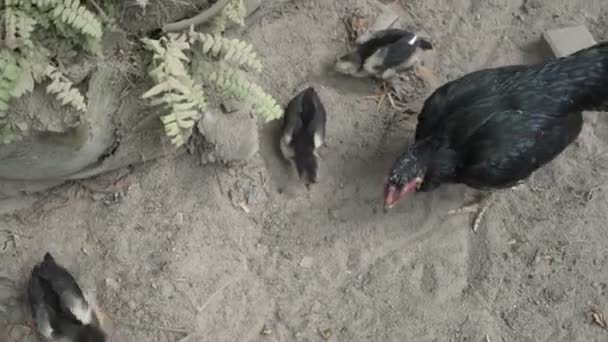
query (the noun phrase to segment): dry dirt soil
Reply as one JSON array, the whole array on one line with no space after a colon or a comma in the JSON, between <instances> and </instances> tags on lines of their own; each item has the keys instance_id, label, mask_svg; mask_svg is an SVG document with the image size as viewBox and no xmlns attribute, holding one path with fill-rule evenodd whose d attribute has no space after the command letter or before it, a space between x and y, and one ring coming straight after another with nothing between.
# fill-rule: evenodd
<instances>
[{"instance_id":1,"label":"dry dirt soil","mask_svg":"<svg viewBox=\"0 0 608 342\"><path fill-rule=\"evenodd\" d=\"M327 65L348 48L343 18L358 8L362 14L374 17L382 4L373 0L309 1L268 0L249 18L244 38L254 43L267 66L260 82L285 104L302 86L315 85L328 111L328 147L323 149L322 180L309 191L296 181L277 155L275 127L261 129L261 150L250 162L232 166L202 165L191 155L166 158L94 180L70 184L46 193L33 207L0 217L0 267L4 275L15 282L20 295L31 268L49 250L87 286L96 290L98 302L111 319L114 341L607 341L608 333L592 319L592 309L608 311L608 155L608 115L586 112L584 129L579 139L553 163L536 173L522 190L502 193L475 235L471 230L469 215L447 215L447 211L465 203L475 193L462 186L447 186L428 194L418 194L384 215L381 206L382 182L388 167L411 138L417 119L363 98L377 87L371 80L355 80L327 73ZM547 29L585 23L598 41L608 39L608 2L604 0L453 0L412 0L390 5L400 13L403 26L426 32L435 44L435 53L426 61L441 83L484 67L541 61L540 34ZM25 305L17 300L5 319L21 319L28 313ZM97 192L105 183L124 176L107 195ZM427 88L410 103L417 109L432 88Z\"/></svg>"}]
</instances>

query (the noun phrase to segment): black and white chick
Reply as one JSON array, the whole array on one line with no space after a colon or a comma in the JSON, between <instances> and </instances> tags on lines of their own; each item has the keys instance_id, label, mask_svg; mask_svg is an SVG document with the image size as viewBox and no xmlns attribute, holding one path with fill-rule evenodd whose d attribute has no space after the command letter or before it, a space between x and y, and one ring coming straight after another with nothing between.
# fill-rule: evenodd
<instances>
[{"instance_id":1,"label":"black and white chick","mask_svg":"<svg viewBox=\"0 0 608 342\"><path fill-rule=\"evenodd\" d=\"M73 276L63 267L57 264L51 253L46 253L43 261L33 268L28 286L28 297L35 326L39 334L51 341L82 342L106 342L106 334L102 331L99 314L93 308L90 302L88 302Z\"/></svg>"},{"instance_id":2,"label":"black and white chick","mask_svg":"<svg viewBox=\"0 0 608 342\"><path fill-rule=\"evenodd\" d=\"M383 30L365 33L357 39L356 43L358 44L355 50L339 57L335 65L335 70L340 73L356 77L368 77L372 76L385 81L397 76L398 73L414 66L418 60L420 50L432 50L433 46L430 42L409 31L398 29L387 29Z\"/></svg>"},{"instance_id":3,"label":"black and white chick","mask_svg":"<svg viewBox=\"0 0 608 342\"><path fill-rule=\"evenodd\" d=\"M319 156L316 150L324 144L325 137L326 117L326 110L317 93L313 87L308 87L297 94L289 103L286 109L282 126L282 132L280 143L281 152L286 159L292 160L300 178L304 181L307 187L317 182L319 165Z\"/></svg>"}]
</instances>

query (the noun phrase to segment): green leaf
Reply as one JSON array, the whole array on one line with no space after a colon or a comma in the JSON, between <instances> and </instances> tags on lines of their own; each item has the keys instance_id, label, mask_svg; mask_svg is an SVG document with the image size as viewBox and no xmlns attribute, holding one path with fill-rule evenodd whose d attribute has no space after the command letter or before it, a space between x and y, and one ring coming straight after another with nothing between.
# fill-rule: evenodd
<instances>
[{"instance_id":1,"label":"green leaf","mask_svg":"<svg viewBox=\"0 0 608 342\"><path fill-rule=\"evenodd\" d=\"M12 96L17 98L22 96L25 94L33 91L35 84L32 74L29 70L24 70L21 75L21 76L15 85L10 94Z\"/></svg>"},{"instance_id":2,"label":"green leaf","mask_svg":"<svg viewBox=\"0 0 608 342\"><path fill-rule=\"evenodd\" d=\"M141 96L142 99L150 98L151 97L156 96L170 89L171 87L169 83L170 82L164 82L156 85L150 89Z\"/></svg>"},{"instance_id":3,"label":"green leaf","mask_svg":"<svg viewBox=\"0 0 608 342\"><path fill-rule=\"evenodd\" d=\"M2 99L0 99L0 112L5 112L9 110L9 104Z\"/></svg>"}]
</instances>

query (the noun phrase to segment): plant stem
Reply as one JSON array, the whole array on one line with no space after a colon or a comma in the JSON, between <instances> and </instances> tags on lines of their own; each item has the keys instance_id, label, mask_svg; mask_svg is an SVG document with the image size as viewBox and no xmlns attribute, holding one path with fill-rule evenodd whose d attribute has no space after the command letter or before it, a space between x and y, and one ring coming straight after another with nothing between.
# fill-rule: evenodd
<instances>
[{"instance_id":1,"label":"plant stem","mask_svg":"<svg viewBox=\"0 0 608 342\"><path fill-rule=\"evenodd\" d=\"M196 26L204 23L208 21L212 18L220 13L223 9L231 0L219 0L211 6L195 16L191 18L178 21L173 23L166 24L161 28L165 32L172 32L181 31L187 29L191 26Z\"/></svg>"}]
</instances>

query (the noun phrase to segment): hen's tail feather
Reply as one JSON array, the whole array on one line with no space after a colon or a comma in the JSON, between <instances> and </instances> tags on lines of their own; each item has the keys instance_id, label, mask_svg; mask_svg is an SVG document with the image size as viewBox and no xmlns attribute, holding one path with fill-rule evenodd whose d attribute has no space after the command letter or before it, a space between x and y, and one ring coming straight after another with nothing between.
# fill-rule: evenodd
<instances>
[{"instance_id":1,"label":"hen's tail feather","mask_svg":"<svg viewBox=\"0 0 608 342\"><path fill-rule=\"evenodd\" d=\"M564 57L550 61L542 66L538 70L537 76L545 82L544 90L553 99L562 103L564 111L608 111L608 42L602 42Z\"/></svg>"},{"instance_id":2,"label":"hen's tail feather","mask_svg":"<svg viewBox=\"0 0 608 342\"><path fill-rule=\"evenodd\" d=\"M597 83L598 89L595 90L593 95L589 96L592 98L593 105L588 110L608 112L608 41L602 42L582 51L582 53L586 53L592 55L597 55L594 59L596 62L595 68L599 67L598 71L601 81Z\"/></svg>"}]
</instances>

